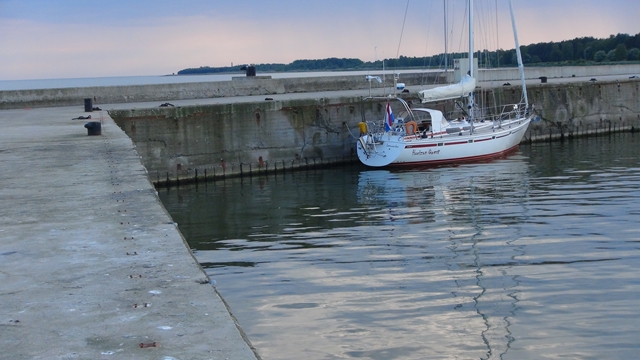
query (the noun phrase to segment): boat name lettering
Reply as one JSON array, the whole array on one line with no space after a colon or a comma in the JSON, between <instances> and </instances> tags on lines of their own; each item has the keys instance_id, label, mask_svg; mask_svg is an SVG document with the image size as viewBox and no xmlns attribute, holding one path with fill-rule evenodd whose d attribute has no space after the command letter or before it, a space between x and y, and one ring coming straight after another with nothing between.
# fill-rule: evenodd
<instances>
[{"instance_id":1,"label":"boat name lettering","mask_svg":"<svg viewBox=\"0 0 640 360\"><path fill-rule=\"evenodd\" d=\"M426 151L424 150L419 150L413 149L412 152L412 156L432 155L436 155L440 153L440 150L434 150L430 149Z\"/></svg>"}]
</instances>

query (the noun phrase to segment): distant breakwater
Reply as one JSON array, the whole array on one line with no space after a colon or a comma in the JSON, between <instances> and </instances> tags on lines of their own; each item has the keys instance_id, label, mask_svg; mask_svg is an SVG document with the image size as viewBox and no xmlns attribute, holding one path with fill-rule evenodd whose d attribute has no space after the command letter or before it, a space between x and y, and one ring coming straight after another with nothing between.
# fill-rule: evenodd
<instances>
[{"instance_id":1,"label":"distant breakwater","mask_svg":"<svg viewBox=\"0 0 640 360\"><path fill-rule=\"evenodd\" d=\"M340 76L332 76L272 79L267 76L245 77L239 77L226 81L195 82L143 85L107 86L22 90L10 90L0 91L0 109L32 108L41 107L74 106L82 106L85 98L92 99L94 105L151 102L163 103L169 101L236 97L241 96L266 95L366 89L369 85L364 76ZM436 72L419 73L402 73L400 81L409 86L414 85L447 83L448 76ZM388 73L386 77L380 74L381 84L375 83L375 87L393 87L393 77Z\"/></svg>"},{"instance_id":2,"label":"distant breakwater","mask_svg":"<svg viewBox=\"0 0 640 360\"><path fill-rule=\"evenodd\" d=\"M11 109L64 106L83 106L84 99L91 98L95 105L147 102L156 102L163 103L169 101L219 98L258 95L266 95L366 89L370 86L364 79L364 75L341 75L337 71L335 76L288 78L271 79L263 76L251 77L237 77L232 80L140 85L108 86L97 86L17 90L0 90L0 109ZM530 67L525 69L526 79L538 79L543 76L551 79L577 77L597 77L607 75L636 74L640 76L640 64L623 65L540 67ZM403 72L398 80L408 86L448 83L455 80L455 71L445 73L417 71L415 73ZM511 81L519 79L518 68L502 68L500 69L479 69L477 76L478 82ZM393 84L392 69L383 73L372 71L370 75L379 76L384 83L373 86L391 88Z\"/></svg>"}]
</instances>

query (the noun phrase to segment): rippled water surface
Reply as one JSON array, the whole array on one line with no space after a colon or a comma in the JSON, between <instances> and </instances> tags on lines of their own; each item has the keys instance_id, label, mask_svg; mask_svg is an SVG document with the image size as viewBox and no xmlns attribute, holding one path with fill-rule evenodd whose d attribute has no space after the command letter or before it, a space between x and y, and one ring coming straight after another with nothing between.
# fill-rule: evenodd
<instances>
[{"instance_id":1,"label":"rippled water surface","mask_svg":"<svg viewBox=\"0 0 640 360\"><path fill-rule=\"evenodd\" d=\"M640 141L637 133L524 146L509 158L481 164L406 171L371 170L357 166L238 179L159 191L163 202L251 340L263 359L534 359L546 358L631 359L640 355Z\"/></svg>"}]
</instances>

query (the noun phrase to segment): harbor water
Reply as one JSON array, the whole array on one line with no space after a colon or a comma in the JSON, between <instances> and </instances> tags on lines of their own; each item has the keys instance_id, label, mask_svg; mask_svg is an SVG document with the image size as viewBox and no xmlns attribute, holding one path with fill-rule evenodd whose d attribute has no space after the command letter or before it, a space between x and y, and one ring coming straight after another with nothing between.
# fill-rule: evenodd
<instances>
[{"instance_id":1,"label":"harbor water","mask_svg":"<svg viewBox=\"0 0 640 360\"><path fill-rule=\"evenodd\" d=\"M398 171L368 169L357 165L335 168L270 174L261 177L229 179L159 190L161 199L202 264L263 359L531 359L554 358L589 359L635 359L640 352L640 175L640 137L632 132L527 145L509 157L485 163Z\"/></svg>"}]
</instances>

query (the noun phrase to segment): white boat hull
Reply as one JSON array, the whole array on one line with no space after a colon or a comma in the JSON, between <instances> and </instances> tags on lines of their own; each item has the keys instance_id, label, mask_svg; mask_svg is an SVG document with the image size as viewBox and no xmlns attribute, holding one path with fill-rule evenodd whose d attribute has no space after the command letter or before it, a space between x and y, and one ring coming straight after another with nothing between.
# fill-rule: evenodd
<instances>
[{"instance_id":1,"label":"white boat hull","mask_svg":"<svg viewBox=\"0 0 640 360\"><path fill-rule=\"evenodd\" d=\"M512 5L509 0L519 70L521 77L523 95L519 103L499 106L483 109L475 103L474 54L473 0L468 0L469 29L469 70L460 83L419 92L422 103L466 97L466 108L457 102L457 116L452 110L448 121L440 109L414 108L396 94L385 97L387 101L382 124L376 121L362 122L358 124L361 135L356 144L358 157L363 164L373 167L396 166L423 166L480 161L486 160L502 156L518 147L532 119L535 110L528 102L522 59L519 48ZM391 105L391 100L400 102L403 107L396 120Z\"/></svg>"},{"instance_id":2,"label":"white boat hull","mask_svg":"<svg viewBox=\"0 0 640 360\"><path fill-rule=\"evenodd\" d=\"M521 141L530 122L531 118L523 118L504 125L498 129L488 127L471 135L467 134L448 134L426 138L415 136L406 136L392 132L382 134L375 139L370 135L364 135L357 142L357 152L359 159L363 164L373 167L396 166L422 166L482 161L502 156L516 149Z\"/></svg>"}]
</instances>

